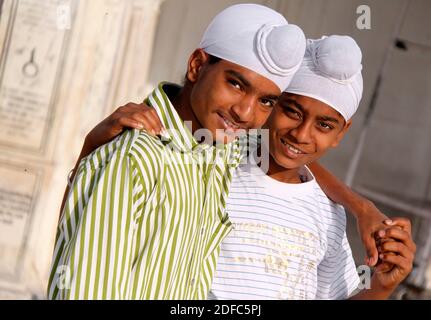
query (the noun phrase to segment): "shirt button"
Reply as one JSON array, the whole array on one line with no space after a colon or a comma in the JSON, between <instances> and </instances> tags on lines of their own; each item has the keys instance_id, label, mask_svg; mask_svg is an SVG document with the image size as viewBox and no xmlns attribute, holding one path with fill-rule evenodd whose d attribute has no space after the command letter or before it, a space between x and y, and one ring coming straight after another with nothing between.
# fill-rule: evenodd
<instances>
[{"instance_id":1,"label":"shirt button","mask_svg":"<svg viewBox=\"0 0 431 320\"><path fill-rule=\"evenodd\" d=\"M205 229L203 226L201 230L201 235L204 235Z\"/></svg>"},{"instance_id":2,"label":"shirt button","mask_svg":"<svg viewBox=\"0 0 431 320\"><path fill-rule=\"evenodd\" d=\"M194 286L195 282L195 281L194 277L192 280L191 278L190 285L193 286Z\"/></svg>"}]
</instances>

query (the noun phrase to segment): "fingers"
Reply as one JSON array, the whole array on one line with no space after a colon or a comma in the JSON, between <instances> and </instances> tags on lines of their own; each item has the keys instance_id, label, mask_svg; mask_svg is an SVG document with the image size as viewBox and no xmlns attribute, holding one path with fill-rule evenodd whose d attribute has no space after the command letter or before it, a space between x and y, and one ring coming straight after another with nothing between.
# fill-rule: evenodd
<instances>
[{"instance_id":1,"label":"fingers","mask_svg":"<svg viewBox=\"0 0 431 320\"><path fill-rule=\"evenodd\" d=\"M396 227L391 227L384 230L380 230L378 231L378 235L382 240L386 240L389 238L393 238L394 240L405 241L410 238L410 235L405 231Z\"/></svg>"},{"instance_id":2,"label":"fingers","mask_svg":"<svg viewBox=\"0 0 431 320\"><path fill-rule=\"evenodd\" d=\"M375 272L381 273L385 273L391 271L393 269L394 265L390 263L386 262L382 262L381 259L375 269Z\"/></svg>"},{"instance_id":3,"label":"fingers","mask_svg":"<svg viewBox=\"0 0 431 320\"><path fill-rule=\"evenodd\" d=\"M371 235L367 237L363 239L363 240L367 254L367 256L365 260L365 263L369 266L375 266L378 260L378 253L377 249L376 242L372 236L373 235Z\"/></svg>"},{"instance_id":4,"label":"fingers","mask_svg":"<svg viewBox=\"0 0 431 320\"><path fill-rule=\"evenodd\" d=\"M141 121L137 121L131 118L128 118L122 117L116 120L119 126L129 128L141 130L146 129L145 124L144 125Z\"/></svg>"},{"instance_id":5,"label":"fingers","mask_svg":"<svg viewBox=\"0 0 431 320\"><path fill-rule=\"evenodd\" d=\"M382 261L394 264L396 266L402 270L405 275L406 275L412 271L413 266L413 262L400 255L381 254L380 257Z\"/></svg>"},{"instance_id":6,"label":"fingers","mask_svg":"<svg viewBox=\"0 0 431 320\"><path fill-rule=\"evenodd\" d=\"M411 235L411 222L409 219L402 217L395 217L387 220L385 220L385 224L391 226L398 226L400 227Z\"/></svg>"},{"instance_id":7,"label":"fingers","mask_svg":"<svg viewBox=\"0 0 431 320\"><path fill-rule=\"evenodd\" d=\"M413 261L414 257L414 252L401 242L393 241L389 241L384 243L379 247L379 251L381 254L394 253L402 256L410 261Z\"/></svg>"},{"instance_id":8,"label":"fingers","mask_svg":"<svg viewBox=\"0 0 431 320\"><path fill-rule=\"evenodd\" d=\"M152 128L156 134L160 134L163 130L163 126L157 113L155 109L152 108L146 112L142 112L138 114L141 117L146 117L146 118L152 127Z\"/></svg>"},{"instance_id":9,"label":"fingers","mask_svg":"<svg viewBox=\"0 0 431 320\"><path fill-rule=\"evenodd\" d=\"M130 103L126 105L119 108L111 115L112 119L112 123L115 127L119 126L122 130L124 126L127 127L141 130L144 129L148 132L154 135L161 133L164 129L155 109L151 108L144 104L139 104Z\"/></svg>"},{"instance_id":10,"label":"fingers","mask_svg":"<svg viewBox=\"0 0 431 320\"><path fill-rule=\"evenodd\" d=\"M367 209L366 217L363 216L357 220L357 226L364 246L366 250L367 255L365 259L365 263L369 266L375 266L378 261L378 254L374 237L377 230L384 229L385 225L383 222L387 217L373 205Z\"/></svg>"},{"instance_id":11,"label":"fingers","mask_svg":"<svg viewBox=\"0 0 431 320\"><path fill-rule=\"evenodd\" d=\"M381 237L383 242L388 241L386 240L391 239L402 242L403 244L409 248L409 250L413 252L413 255L416 251L416 246L412 239L410 234L406 231L397 227L391 227L384 230L380 230L378 233L379 237Z\"/></svg>"},{"instance_id":12,"label":"fingers","mask_svg":"<svg viewBox=\"0 0 431 320\"><path fill-rule=\"evenodd\" d=\"M137 122L141 125L141 130L143 129L152 134L153 135L159 134L157 133L160 132L160 127L156 126L152 120L148 117L141 115L143 114L135 113L134 113L129 116L129 117Z\"/></svg>"}]
</instances>

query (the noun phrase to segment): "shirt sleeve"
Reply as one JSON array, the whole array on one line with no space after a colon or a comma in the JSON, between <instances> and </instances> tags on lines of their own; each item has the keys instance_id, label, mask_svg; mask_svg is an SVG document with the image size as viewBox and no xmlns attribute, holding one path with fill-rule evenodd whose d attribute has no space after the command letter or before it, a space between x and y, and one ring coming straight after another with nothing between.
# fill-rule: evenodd
<instances>
[{"instance_id":1,"label":"shirt sleeve","mask_svg":"<svg viewBox=\"0 0 431 320\"><path fill-rule=\"evenodd\" d=\"M334 300L347 299L357 288L360 282L350 246L347 237L345 230L340 243L335 250L329 251L321 263L319 264L317 273L318 282L316 299L329 300Z\"/></svg>"},{"instance_id":2,"label":"shirt sleeve","mask_svg":"<svg viewBox=\"0 0 431 320\"><path fill-rule=\"evenodd\" d=\"M48 286L48 299L127 299L129 288L128 284L133 260L133 232L136 220L153 187L157 170L152 166L149 158L143 167L130 150L134 140L138 134L136 131L129 131L110 143L103 146L81 161L70 191L58 226L53 259ZM142 152L140 156L144 157L149 153Z\"/></svg>"}]
</instances>

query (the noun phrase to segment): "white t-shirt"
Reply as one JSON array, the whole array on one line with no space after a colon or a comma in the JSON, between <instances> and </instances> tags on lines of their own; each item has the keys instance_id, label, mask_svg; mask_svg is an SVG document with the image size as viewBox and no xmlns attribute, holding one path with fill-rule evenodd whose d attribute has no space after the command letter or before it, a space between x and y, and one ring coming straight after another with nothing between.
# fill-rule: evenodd
<instances>
[{"instance_id":1,"label":"white t-shirt","mask_svg":"<svg viewBox=\"0 0 431 320\"><path fill-rule=\"evenodd\" d=\"M345 299L358 287L359 279L346 234L346 217L344 209L327 198L308 169L304 167L301 173L303 183L297 184L282 183L268 176L258 167L251 165L245 165L236 170L231 186L227 206L227 211L235 229L223 241L210 296L213 299Z\"/></svg>"}]
</instances>

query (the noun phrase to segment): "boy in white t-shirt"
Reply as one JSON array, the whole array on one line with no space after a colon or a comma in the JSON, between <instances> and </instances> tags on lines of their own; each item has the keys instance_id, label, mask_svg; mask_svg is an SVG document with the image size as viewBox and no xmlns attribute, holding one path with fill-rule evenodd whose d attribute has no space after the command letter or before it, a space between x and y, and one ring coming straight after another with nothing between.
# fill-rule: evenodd
<instances>
[{"instance_id":1,"label":"boy in white t-shirt","mask_svg":"<svg viewBox=\"0 0 431 320\"><path fill-rule=\"evenodd\" d=\"M357 109L362 96L361 51L353 39L346 36L331 36L316 40L308 40L306 54L301 67L271 115L266 125L269 130L269 171L264 173L258 165L246 164L236 171L230 190L227 209L235 230L223 241L210 296L214 299L346 299L358 288L359 279L346 234L346 216L343 208L330 200L320 188L307 165L319 159L326 151L337 146L351 125L351 118ZM383 262L392 264L389 269L379 268L372 278L371 290L365 290L353 298L376 299L387 298L411 270L415 247L408 231L393 227L385 231L395 240L383 244L381 248Z\"/></svg>"},{"instance_id":2,"label":"boy in white t-shirt","mask_svg":"<svg viewBox=\"0 0 431 320\"><path fill-rule=\"evenodd\" d=\"M344 209L330 201L320 188L310 171L305 166L298 170L298 180L294 177L284 180L280 171L274 179L271 171L268 175L258 167L250 164L241 167L236 171L230 190L227 207L234 229L222 243L221 250L212 287L212 298L225 299L333 299L346 298L358 287L359 279L345 231L346 219ZM278 165L272 164L271 169Z\"/></svg>"}]
</instances>

